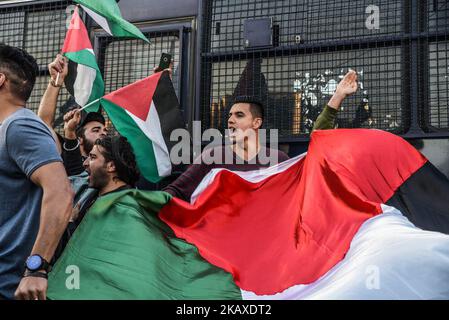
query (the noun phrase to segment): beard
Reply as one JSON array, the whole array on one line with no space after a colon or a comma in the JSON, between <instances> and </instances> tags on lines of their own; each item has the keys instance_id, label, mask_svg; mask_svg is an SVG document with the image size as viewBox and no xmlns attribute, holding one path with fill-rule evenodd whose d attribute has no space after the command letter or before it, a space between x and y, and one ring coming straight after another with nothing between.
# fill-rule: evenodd
<instances>
[{"instance_id":1,"label":"beard","mask_svg":"<svg viewBox=\"0 0 449 320\"><path fill-rule=\"evenodd\" d=\"M89 187L99 190L100 190L107 186L109 179L106 169L106 167L100 167L95 170L90 172L89 181Z\"/></svg>"}]
</instances>

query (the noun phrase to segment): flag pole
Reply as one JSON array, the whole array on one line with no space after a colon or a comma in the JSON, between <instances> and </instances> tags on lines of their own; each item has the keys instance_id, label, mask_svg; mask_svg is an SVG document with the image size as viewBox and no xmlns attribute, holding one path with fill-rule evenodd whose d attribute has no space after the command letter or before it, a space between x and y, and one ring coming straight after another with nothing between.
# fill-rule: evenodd
<instances>
[{"instance_id":1,"label":"flag pole","mask_svg":"<svg viewBox=\"0 0 449 320\"><path fill-rule=\"evenodd\" d=\"M102 98L99 98L91 102L83 107L78 110L81 111L92 105L100 100Z\"/></svg>"}]
</instances>

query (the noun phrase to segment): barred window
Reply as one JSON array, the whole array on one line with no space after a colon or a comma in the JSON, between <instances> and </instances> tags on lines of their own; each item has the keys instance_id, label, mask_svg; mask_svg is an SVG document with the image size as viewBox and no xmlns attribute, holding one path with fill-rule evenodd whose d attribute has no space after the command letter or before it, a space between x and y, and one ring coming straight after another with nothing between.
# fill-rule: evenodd
<instances>
[{"instance_id":1,"label":"barred window","mask_svg":"<svg viewBox=\"0 0 449 320\"><path fill-rule=\"evenodd\" d=\"M413 132L418 136L449 136L449 56L449 2L445 0L420 1L386 0L356 0L352 1L328 0L278 0L203 0L202 52L196 52L201 58L201 82L197 92L200 102L199 113L194 116L203 121L203 127L225 128L228 109L235 95L245 93L259 95L266 108L266 128L279 128L281 141L306 141L313 123L342 77L351 67L358 72L360 87L357 93L345 101L339 114L338 127L377 128L406 136ZM35 112L48 82L47 65L61 49L66 32L66 26L71 15L72 1L37 1L0 5L0 42L24 48L37 58L41 72L27 106ZM179 32L146 32L152 42L151 46L139 40L99 37L96 50L108 93L151 74L154 66L158 65L161 52L173 54L175 64L173 80L178 97L183 98L180 93L180 81L190 77L182 77L178 69L183 50ZM244 20L253 20L269 17L271 43L265 47L252 48L245 40ZM58 106L63 106L69 97L66 90L62 90L58 100ZM58 107L55 123L61 123L62 116ZM189 105L181 100L181 106Z\"/></svg>"},{"instance_id":2,"label":"barred window","mask_svg":"<svg viewBox=\"0 0 449 320\"><path fill-rule=\"evenodd\" d=\"M345 100L339 113L338 127L357 127L382 129L398 134L405 134L419 127L424 132L448 130L448 73L449 5L446 0L424 1L380 0L376 1L360 0L355 1L319 0L308 1L290 0L274 1L260 0L235 1L231 0L203 1L205 22L202 58L201 119L207 125L221 129L226 127L227 113L235 96L244 93L256 96L266 107L266 127L279 129L281 141L306 140L316 118L330 98L337 84L350 67L358 72L359 90L355 95ZM272 22L271 34L272 42L264 47L250 47L246 41L244 29L245 21L259 18L270 18Z\"/></svg>"}]
</instances>

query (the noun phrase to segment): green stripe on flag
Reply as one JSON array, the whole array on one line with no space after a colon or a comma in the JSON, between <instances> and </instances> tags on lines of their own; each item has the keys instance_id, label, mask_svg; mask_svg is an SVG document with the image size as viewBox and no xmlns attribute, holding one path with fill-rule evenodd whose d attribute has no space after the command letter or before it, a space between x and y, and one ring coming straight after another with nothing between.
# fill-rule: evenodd
<instances>
[{"instance_id":1,"label":"green stripe on flag","mask_svg":"<svg viewBox=\"0 0 449 320\"><path fill-rule=\"evenodd\" d=\"M104 84L103 80L99 71L97 71L97 75L93 84L92 91L88 101L86 105L90 104L91 105L83 109L88 113L91 112L99 112L100 104L100 98L103 96L104 92Z\"/></svg>"},{"instance_id":2,"label":"green stripe on flag","mask_svg":"<svg viewBox=\"0 0 449 320\"><path fill-rule=\"evenodd\" d=\"M87 112L98 112L100 105L99 99L104 95L104 82L94 54L89 50L87 49L74 52L67 52L63 55L72 61L79 64L84 65L93 69L96 71L96 76L92 86L91 92L88 100L86 105L90 105L84 109ZM99 102L93 102L97 100Z\"/></svg>"},{"instance_id":3,"label":"green stripe on flag","mask_svg":"<svg viewBox=\"0 0 449 320\"><path fill-rule=\"evenodd\" d=\"M100 72L100 70L97 63L95 55L90 51L87 49L83 50L82 50L74 52L68 52L64 53L64 56L73 61L90 67Z\"/></svg>"},{"instance_id":4,"label":"green stripe on flag","mask_svg":"<svg viewBox=\"0 0 449 320\"><path fill-rule=\"evenodd\" d=\"M122 21L109 20L109 26L111 30L113 35L117 37L126 37L139 38L147 42L149 42L149 41L141 32L136 26L124 20ZM122 22L125 21L126 23Z\"/></svg>"},{"instance_id":5,"label":"green stripe on flag","mask_svg":"<svg viewBox=\"0 0 449 320\"><path fill-rule=\"evenodd\" d=\"M140 173L148 180L152 182L158 182L161 178L158 173L156 159L152 142L140 129L133 119L128 115L125 109L105 99L101 99L101 104L108 115L108 116L116 129L121 135L127 138L133 148Z\"/></svg>"},{"instance_id":6,"label":"green stripe on flag","mask_svg":"<svg viewBox=\"0 0 449 320\"><path fill-rule=\"evenodd\" d=\"M49 275L47 296L51 299L241 299L241 293L229 273L206 262L200 255L196 247L174 236L172 230L158 218L158 212L172 198L169 194L159 191L152 192L129 189L99 197L87 214L69 242L64 252Z\"/></svg>"},{"instance_id":7,"label":"green stripe on flag","mask_svg":"<svg viewBox=\"0 0 449 320\"><path fill-rule=\"evenodd\" d=\"M85 108L86 113L87 112L99 112L100 102L99 98L100 99L104 94L104 82L100 71L98 70L97 69L96 76L96 77L94 81L91 94L89 98L88 103L92 103L93 104L89 107ZM94 101L98 100L98 102L94 102Z\"/></svg>"},{"instance_id":8,"label":"green stripe on flag","mask_svg":"<svg viewBox=\"0 0 449 320\"><path fill-rule=\"evenodd\" d=\"M104 0L100 1L96 0L76 0L74 1L84 6L105 18L106 19L111 30L113 36L122 37L128 37L139 38L149 43L149 41L141 31L134 25L123 18L121 14L120 9L117 4L115 0Z\"/></svg>"}]
</instances>

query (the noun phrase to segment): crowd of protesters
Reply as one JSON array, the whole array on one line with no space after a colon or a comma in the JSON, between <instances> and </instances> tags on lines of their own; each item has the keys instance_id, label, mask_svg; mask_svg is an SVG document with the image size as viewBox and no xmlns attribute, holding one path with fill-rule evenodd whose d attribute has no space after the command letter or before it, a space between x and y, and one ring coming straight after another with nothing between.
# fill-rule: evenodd
<instances>
[{"instance_id":1,"label":"crowd of protesters","mask_svg":"<svg viewBox=\"0 0 449 320\"><path fill-rule=\"evenodd\" d=\"M59 94L68 73L67 60L59 54L48 66L50 77L47 88L41 100L37 115L25 107L33 89L39 69L35 59L22 49L0 44L0 191L0 281L0 299L46 299L47 274L64 249L70 238L96 199L110 193L136 187L139 180L139 173L132 148L127 139L116 134L108 134L105 118L101 112L82 113L76 103L64 116L63 136L53 129ZM216 168L244 171L255 170L265 167L258 159L260 153L276 154L279 162L289 159L285 153L259 145L257 138L252 146L240 133L250 129L257 133L264 120L264 107L256 97L237 97L229 111L228 125L233 145L223 147L222 153L231 152L233 158L240 158L242 164L193 164L177 179L162 190L188 202L194 190L211 169ZM351 70L340 83L335 93L316 122L315 129L328 129L334 127L337 111L344 98L357 90L357 74Z\"/></svg>"}]
</instances>

